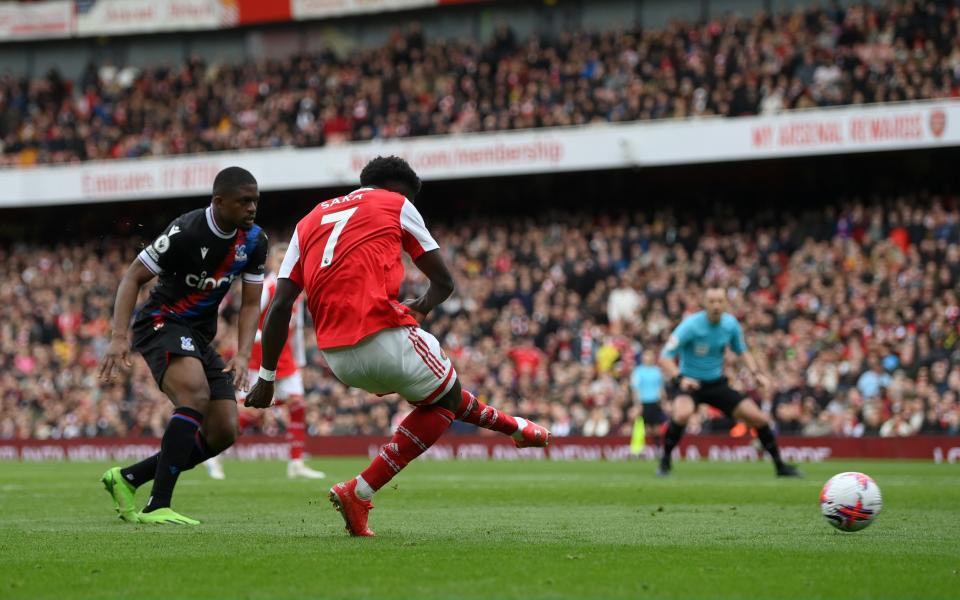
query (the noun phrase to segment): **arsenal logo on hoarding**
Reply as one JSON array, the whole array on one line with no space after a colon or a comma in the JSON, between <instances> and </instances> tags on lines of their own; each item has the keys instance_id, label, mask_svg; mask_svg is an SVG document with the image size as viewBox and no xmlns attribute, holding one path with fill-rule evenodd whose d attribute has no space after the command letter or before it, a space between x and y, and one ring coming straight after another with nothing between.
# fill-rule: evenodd
<instances>
[{"instance_id":1,"label":"arsenal logo on hoarding","mask_svg":"<svg viewBox=\"0 0 960 600\"><path fill-rule=\"evenodd\" d=\"M929 125L931 131L935 138L940 138L944 132L946 125L946 113L941 109L935 109L930 113Z\"/></svg>"}]
</instances>

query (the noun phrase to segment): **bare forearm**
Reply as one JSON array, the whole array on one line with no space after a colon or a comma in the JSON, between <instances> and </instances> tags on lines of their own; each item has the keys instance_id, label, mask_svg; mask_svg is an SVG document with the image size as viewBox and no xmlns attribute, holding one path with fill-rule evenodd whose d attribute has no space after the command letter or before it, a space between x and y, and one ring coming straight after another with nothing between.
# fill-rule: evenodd
<instances>
[{"instance_id":1,"label":"bare forearm","mask_svg":"<svg viewBox=\"0 0 960 600\"><path fill-rule=\"evenodd\" d=\"M241 306L238 323L238 355L249 357L257 330L257 326L259 318L259 306L255 304L251 305L245 304Z\"/></svg>"},{"instance_id":2,"label":"bare forearm","mask_svg":"<svg viewBox=\"0 0 960 600\"><path fill-rule=\"evenodd\" d=\"M112 327L112 336L129 337L128 332L133 312L141 285L128 274L124 275L118 287L114 308Z\"/></svg>"},{"instance_id":3,"label":"bare forearm","mask_svg":"<svg viewBox=\"0 0 960 600\"><path fill-rule=\"evenodd\" d=\"M743 363L746 367L752 374L756 375L761 373L759 366L754 356L749 352L744 352L742 355L742 359Z\"/></svg>"},{"instance_id":4,"label":"bare forearm","mask_svg":"<svg viewBox=\"0 0 960 600\"><path fill-rule=\"evenodd\" d=\"M454 287L454 280L440 254L439 250L433 250L422 255L415 263L418 269L425 274L430 282L429 287L425 294L413 301L405 304L426 315L443 302L452 294Z\"/></svg>"},{"instance_id":5,"label":"bare forearm","mask_svg":"<svg viewBox=\"0 0 960 600\"><path fill-rule=\"evenodd\" d=\"M418 301L419 305L427 309L426 312L430 312L448 298L452 293L453 289L453 285L439 284L432 281L427 291Z\"/></svg>"},{"instance_id":6,"label":"bare forearm","mask_svg":"<svg viewBox=\"0 0 960 600\"><path fill-rule=\"evenodd\" d=\"M276 369L280 354L287 339L292 312L291 306L281 306L276 300L271 305L265 319L261 337L262 351L262 358L261 367L271 371Z\"/></svg>"},{"instance_id":7,"label":"bare forearm","mask_svg":"<svg viewBox=\"0 0 960 600\"><path fill-rule=\"evenodd\" d=\"M665 357L661 357L659 363L666 379L671 380L675 378L679 373L679 368L675 359Z\"/></svg>"}]
</instances>

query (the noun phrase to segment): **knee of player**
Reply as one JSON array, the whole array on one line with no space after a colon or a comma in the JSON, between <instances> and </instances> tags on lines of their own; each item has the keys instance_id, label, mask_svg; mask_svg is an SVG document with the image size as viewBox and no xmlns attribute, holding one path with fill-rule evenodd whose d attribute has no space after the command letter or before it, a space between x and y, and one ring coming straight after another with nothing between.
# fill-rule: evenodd
<instances>
[{"instance_id":1,"label":"knee of player","mask_svg":"<svg viewBox=\"0 0 960 600\"><path fill-rule=\"evenodd\" d=\"M770 421L766 414L758 411L758 412L749 416L746 420L748 424L752 427L756 429L762 428L770 425Z\"/></svg>"},{"instance_id":2,"label":"knee of player","mask_svg":"<svg viewBox=\"0 0 960 600\"><path fill-rule=\"evenodd\" d=\"M224 430L220 437L220 444L221 451L226 449L233 445L236 441L238 435L236 427Z\"/></svg>"},{"instance_id":3,"label":"knee of player","mask_svg":"<svg viewBox=\"0 0 960 600\"><path fill-rule=\"evenodd\" d=\"M685 423L692 415L697 410L692 399L686 395L681 395L675 400L673 408L673 416L675 421L683 420Z\"/></svg>"},{"instance_id":4,"label":"knee of player","mask_svg":"<svg viewBox=\"0 0 960 600\"><path fill-rule=\"evenodd\" d=\"M189 386L185 386L176 393L178 405L191 407L203 413L207 413L207 407L210 400L210 393L209 388L205 385L193 385Z\"/></svg>"},{"instance_id":5,"label":"knee of player","mask_svg":"<svg viewBox=\"0 0 960 600\"><path fill-rule=\"evenodd\" d=\"M206 428L204 434L207 442L211 448L218 452L222 452L234 444L237 438L238 434L236 425L231 426L217 426Z\"/></svg>"}]
</instances>

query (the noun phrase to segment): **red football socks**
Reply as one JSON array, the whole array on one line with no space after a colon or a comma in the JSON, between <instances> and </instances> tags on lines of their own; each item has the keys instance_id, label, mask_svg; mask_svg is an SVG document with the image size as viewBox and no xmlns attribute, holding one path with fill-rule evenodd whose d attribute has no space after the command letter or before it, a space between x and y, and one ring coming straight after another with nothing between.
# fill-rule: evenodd
<instances>
[{"instance_id":1,"label":"red football socks","mask_svg":"<svg viewBox=\"0 0 960 600\"><path fill-rule=\"evenodd\" d=\"M511 435L517 431L519 426L515 418L483 403L467 390L463 388L461 403L457 411L456 419L471 424L507 435Z\"/></svg>"},{"instance_id":2,"label":"red football socks","mask_svg":"<svg viewBox=\"0 0 960 600\"><path fill-rule=\"evenodd\" d=\"M401 422L391 440L381 448L379 454L361 474L362 479L375 491L381 488L409 463L433 445L450 426L455 416L448 410L438 406L428 405L417 407Z\"/></svg>"},{"instance_id":3,"label":"red football socks","mask_svg":"<svg viewBox=\"0 0 960 600\"><path fill-rule=\"evenodd\" d=\"M295 460L302 459L303 455L306 437L305 426L305 407L303 401L300 397L295 397L290 399L288 404L289 416L289 421L287 427L287 438L290 443L290 452L289 456L290 460Z\"/></svg>"}]
</instances>

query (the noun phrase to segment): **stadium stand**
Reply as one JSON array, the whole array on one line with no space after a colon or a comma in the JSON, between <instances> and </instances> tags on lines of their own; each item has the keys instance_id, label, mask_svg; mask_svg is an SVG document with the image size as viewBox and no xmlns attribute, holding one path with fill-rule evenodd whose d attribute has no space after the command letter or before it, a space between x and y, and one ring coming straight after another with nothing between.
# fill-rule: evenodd
<instances>
[{"instance_id":1,"label":"stadium stand","mask_svg":"<svg viewBox=\"0 0 960 600\"><path fill-rule=\"evenodd\" d=\"M141 70L134 65L91 64L77 80L66 80L55 70L35 80L6 74L0 81L0 164L21 165L178 154L263 147L326 145L345 141L583 124L594 122L763 114L798 108L953 97L957 95L960 61L957 31L960 9L949 2L912 2L805 9L776 15L762 12L747 18L728 15L700 24L676 22L661 30L632 29L520 39L505 25L488 41L427 39L419 27L411 26L381 47L338 55L331 50L279 60L220 64L194 58L182 64Z\"/></svg>"},{"instance_id":2,"label":"stadium stand","mask_svg":"<svg viewBox=\"0 0 960 600\"><path fill-rule=\"evenodd\" d=\"M622 434L633 421L628 375L641 349L659 349L682 314L698 309L703 285L720 284L730 289L733 312L743 320L751 347L774 375L776 394L762 403L772 412L781 431L810 436L899 436L927 433L960 434L960 248L960 206L955 197L917 195L864 202L834 203L809 213L795 209L779 220L735 216L687 222L671 209L598 217L578 211L524 219L498 217L434 224L433 228L458 278L456 295L432 315L428 326L447 347L465 383L492 404L548 425L556 436ZM136 251L127 236L85 242L0 246L0 439L161 435L170 407L138 357L129 380L100 390L95 379L97 360L107 342L111 300L119 276ZM404 413L406 404L342 387L311 351L306 372L309 434L385 433ZM704 408L689 428L693 431L726 431L730 424ZM281 433L285 424L269 411L250 431ZM406 290L413 294L425 283L409 268ZM227 319L221 325L220 340L236 339ZM732 371L744 389L753 389L753 382Z\"/></svg>"}]
</instances>

